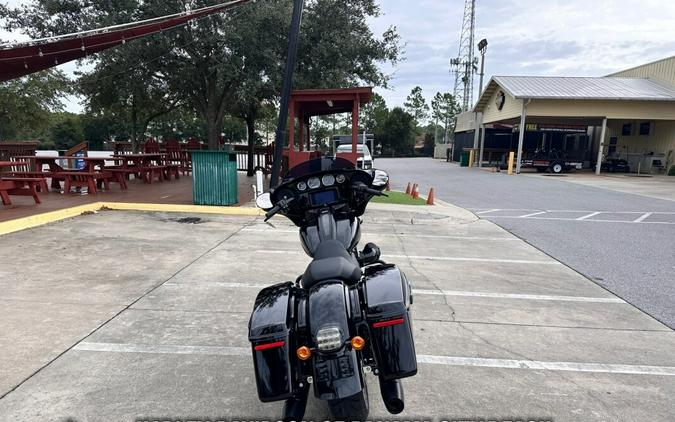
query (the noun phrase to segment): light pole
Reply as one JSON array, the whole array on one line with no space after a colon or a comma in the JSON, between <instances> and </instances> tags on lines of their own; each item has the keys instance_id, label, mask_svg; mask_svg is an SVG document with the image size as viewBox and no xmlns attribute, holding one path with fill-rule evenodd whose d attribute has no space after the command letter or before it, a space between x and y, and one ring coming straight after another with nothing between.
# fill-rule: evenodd
<instances>
[{"instance_id":1,"label":"light pole","mask_svg":"<svg viewBox=\"0 0 675 422\"><path fill-rule=\"evenodd\" d=\"M479 91L479 95L481 95L482 94L484 78L485 55L487 51L488 43L487 39L483 39L479 42L478 46L481 56L481 67L480 76Z\"/></svg>"},{"instance_id":2,"label":"light pole","mask_svg":"<svg viewBox=\"0 0 675 422\"><path fill-rule=\"evenodd\" d=\"M479 42L478 46L481 56L481 68L480 72L479 93L479 100L483 90L484 75L485 55L487 51L488 43L487 39L483 39ZM481 120L481 124L479 128L476 124L476 131L480 131L480 148L478 160L478 164L479 168L482 167L483 159L485 136L485 127Z\"/></svg>"}]
</instances>

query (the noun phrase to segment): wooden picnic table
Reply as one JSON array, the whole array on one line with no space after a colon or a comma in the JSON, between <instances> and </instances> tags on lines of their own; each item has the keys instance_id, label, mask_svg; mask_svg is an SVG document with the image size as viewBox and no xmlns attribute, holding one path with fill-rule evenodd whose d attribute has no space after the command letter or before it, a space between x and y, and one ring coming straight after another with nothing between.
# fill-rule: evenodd
<instances>
[{"instance_id":1,"label":"wooden picnic table","mask_svg":"<svg viewBox=\"0 0 675 422\"><path fill-rule=\"evenodd\" d=\"M151 183L155 175L160 182L167 179L166 171L167 167L164 163L166 153L140 153L138 154L116 154L112 156L112 159L122 164L115 166L121 171L125 172L127 176L132 173L138 175L147 183Z\"/></svg>"},{"instance_id":2,"label":"wooden picnic table","mask_svg":"<svg viewBox=\"0 0 675 422\"><path fill-rule=\"evenodd\" d=\"M70 193L70 187L87 187L90 194L98 194L97 184L100 188L103 184L107 190L111 181L119 182L122 189L127 189L126 180L120 180L119 175L107 170L105 164L106 161L112 161L112 157L92 157L70 156L20 156L15 158L29 161L33 170L21 173L22 176L32 175L51 178L51 188L61 191L61 186L60 182L64 180L64 194ZM69 162L81 160L85 163L84 168L72 168L62 166L59 161L67 160ZM43 170L45 166L49 167L47 171Z\"/></svg>"},{"instance_id":3,"label":"wooden picnic table","mask_svg":"<svg viewBox=\"0 0 675 422\"><path fill-rule=\"evenodd\" d=\"M33 178L26 178L4 177L0 176L0 200L5 205L11 205L11 201L8 195L32 196L37 204L41 203L37 190L40 184L40 180ZM14 161L0 161L0 172L6 168L21 167L30 165L30 162Z\"/></svg>"}]
</instances>

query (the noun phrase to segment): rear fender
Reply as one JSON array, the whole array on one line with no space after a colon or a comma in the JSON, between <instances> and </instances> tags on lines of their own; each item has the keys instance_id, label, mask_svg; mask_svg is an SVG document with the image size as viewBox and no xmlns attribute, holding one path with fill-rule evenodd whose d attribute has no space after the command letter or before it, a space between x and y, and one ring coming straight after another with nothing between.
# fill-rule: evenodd
<instances>
[{"instance_id":1,"label":"rear fender","mask_svg":"<svg viewBox=\"0 0 675 422\"><path fill-rule=\"evenodd\" d=\"M340 280L321 283L311 288L309 292L308 303L308 324L312 342L315 350L312 360L314 387L316 397L322 400L332 400L344 398L355 395L362 390L364 381L360 369L359 358L355 350L345 344L349 341L350 337L348 290ZM317 334L320 330L329 327L337 327L340 331L342 347L336 352L325 353L318 351Z\"/></svg>"}]
</instances>

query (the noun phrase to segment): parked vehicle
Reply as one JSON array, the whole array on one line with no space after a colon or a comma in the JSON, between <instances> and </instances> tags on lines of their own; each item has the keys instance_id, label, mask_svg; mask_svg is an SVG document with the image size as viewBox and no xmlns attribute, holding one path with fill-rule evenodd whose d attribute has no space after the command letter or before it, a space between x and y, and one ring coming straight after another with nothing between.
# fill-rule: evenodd
<instances>
[{"instance_id":1,"label":"parked vehicle","mask_svg":"<svg viewBox=\"0 0 675 422\"><path fill-rule=\"evenodd\" d=\"M630 171L630 167L628 161L622 159L618 159L612 158L614 159L607 159L601 163L601 171L606 172L612 172L612 173L616 172L629 173ZM597 168L594 164L593 169Z\"/></svg>"},{"instance_id":2,"label":"parked vehicle","mask_svg":"<svg viewBox=\"0 0 675 422\"><path fill-rule=\"evenodd\" d=\"M357 167L361 169L368 170L373 168L373 158L371 154L370 150L367 145L363 144L357 144ZM344 154L352 152L352 143L348 144L343 144L338 146L336 154L336 159L338 156L337 154Z\"/></svg>"},{"instance_id":3,"label":"parked vehicle","mask_svg":"<svg viewBox=\"0 0 675 422\"><path fill-rule=\"evenodd\" d=\"M266 211L267 220L279 213L291 220L299 229L303 249L313 259L304 273L293 282L279 284L262 290L257 297L249 324L249 338L251 342L259 399L264 402L285 401L284 420L303 420L310 386L318 399L326 401L336 420L365 420L369 411L369 400L365 377L368 372L378 377L382 399L388 411L396 415L404 410L404 395L401 379L418 373L411 324L410 307L413 300L410 284L401 270L395 265L380 261L380 247L368 242L360 253L357 248L361 235L361 218L368 203L374 196L382 196L389 176L383 171L355 169L352 163L344 159L323 158L306 162L291 169L281 185L258 198L258 206Z\"/></svg>"}]
</instances>

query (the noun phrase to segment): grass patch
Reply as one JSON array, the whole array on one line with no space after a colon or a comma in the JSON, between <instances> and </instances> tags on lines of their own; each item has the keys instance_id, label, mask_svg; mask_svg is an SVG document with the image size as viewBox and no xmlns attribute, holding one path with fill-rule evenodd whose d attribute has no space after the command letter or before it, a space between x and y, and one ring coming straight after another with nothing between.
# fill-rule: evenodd
<instances>
[{"instance_id":1,"label":"grass patch","mask_svg":"<svg viewBox=\"0 0 675 422\"><path fill-rule=\"evenodd\" d=\"M423 199L414 199L410 196L402 192L389 191L391 192L385 192L389 197L374 197L371 202L378 203L396 204L407 205L426 205L426 201Z\"/></svg>"}]
</instances>

